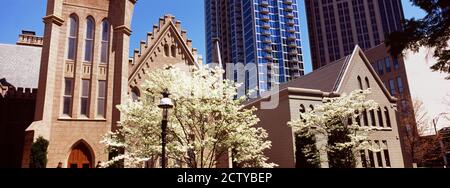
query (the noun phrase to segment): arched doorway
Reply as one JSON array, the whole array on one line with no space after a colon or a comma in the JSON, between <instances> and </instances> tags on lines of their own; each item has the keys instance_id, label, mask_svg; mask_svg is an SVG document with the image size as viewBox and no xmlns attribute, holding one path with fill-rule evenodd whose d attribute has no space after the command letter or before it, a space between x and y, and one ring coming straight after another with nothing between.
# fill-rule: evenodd
<instances>
[{"instance_id":1,"label":"arched doorway","mask_svg":"<svg viewBox=\"0 0 450 188\"><path fill-rule=\"evenodd\" d=\"M94 158L90 148L85 142L81 141L73 146L68 160L68 168L93 168L94 166Z\"/></svg>"}]
</instances>

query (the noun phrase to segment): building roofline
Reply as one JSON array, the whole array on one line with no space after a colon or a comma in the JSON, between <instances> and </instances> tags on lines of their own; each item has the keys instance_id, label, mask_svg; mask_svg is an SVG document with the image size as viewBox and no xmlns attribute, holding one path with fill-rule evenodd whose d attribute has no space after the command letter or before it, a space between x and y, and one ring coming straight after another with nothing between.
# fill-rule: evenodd
<instances>
[{"instance_id":1,"label":"building roofline","mask_svg":"<svg viewBox=\"0 0 450 188\"><path fill-rule=\"evenodd\" d=\"M194 66L198 68L199 67L198 63L198 59L196 59L196 54L194 53L198 50L195 48L187 46L187 42L192 42L192 40L186 37L186 42L184 39L182 33L188 33L184 30L178 30L177 25L173 21L180 23L181 25L181 21L175 20L174 16L168 14L160 18L160 20L166 18L170 18L169 23L160 25L154 25L154 29L160 29L151 33L156 38L150 44L146 43L146 48L137 51L140 53L139 57L136 57L137 54L135 49L135 56L133 57L134 61L132 62L136 65L132 69L129 75L128 80L130 81L134 79L137 75L139 70L141 70L144 65L145 56L147 57L151 54L157 49L156 45L160 43L164 38L165 34L170 31L171 28L176 31L175 34L180 41L181 39L182 48L188 52L188 58L192 60Z\"/></svg>"},{"instance_id":2,"label":"building roofline","mask_svg":"<svg viewBox=\"0 0 450 188\"><path fill-rule=\"evenodd\" d=\"M292 95L297 95L308 96L324 98L329 98L338 97L341 95L340 94L333 92L325 92L320 90L303 88L291 87L287 87L268 96L261 97L245 102L244 105L245 107L254 106L259 103L263 101L269 100L272 96L277 96L277 93L279 96Z\"/></svg>"},{"instance_id":3,"label":"building roofline","mask_svg":"<svg viewBox=\"0 0 450 188\"><path fill-rule=\"evenodd\" d=\"M270 96L260 97L256 99L248 101L249 102L244 103L244 106L251 106L256 104L262 101L267 100L271 98L271 96L276 96L277 94L281 96L293 94L294 95L302 94L308 96L327 97L331 98L340 96L339 92L342 88L343 80L347 74L350 66L354 58L359 55L368 69L387 98L391 103L396 103L397 99L391 95L382 82L380 78L371 65L369 61L360 47L357 44L352 54L320 68L315 71L303 76L297 79L302 79L302 78L314 75L313 73L319 70L326 68L330 65L339 62L345 58L346 59L339 75L336 80L335 88L331 92L327 92L319 90L313 89L309 89L298 87L287 87L275 92L276 93L271 93L272 91L268 91L270 94Z\"/></svg>"},{"instance_id":4,"label":"building roofline","mask_svg":"<svg viewBox=\"0 0 450 188\"><path fill-rule=\"evenodd\" d=\"M29 48L38 49L42 49L42 46L26 45L10 44L4 43L0 43L0 46L13 47L18 47Z\"/></svg>"}]
</instances>

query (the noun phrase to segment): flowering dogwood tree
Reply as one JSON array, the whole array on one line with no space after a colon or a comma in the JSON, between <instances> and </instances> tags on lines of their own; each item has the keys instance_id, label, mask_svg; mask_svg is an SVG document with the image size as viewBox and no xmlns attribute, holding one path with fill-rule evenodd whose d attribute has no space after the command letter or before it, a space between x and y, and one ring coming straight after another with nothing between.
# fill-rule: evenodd
<instances>
[{"instance_id":1,"label":"flowering dogwood tree","mask_svg":"<svg viewBox=\"0 0 450 188\"><path fill-rule=\"evenodd\" d=\"M142 86L143 94L138 101L131 101L118 107L123 115L118 132L112 132L105 136L102 142L114 150L121 154L104 164L104 167L123 160L125 167L141 167L143 162L153 161L154 164L161 159L161 128L162 110L157 106L161 97L161 92L167 88L170 92L170 98L174 101L175 107L170 112L168 121L166 155L168 159L168 167L209 168L217 167L219 157L230 156L237 167L272 167L276 165L267 162L268 158L262 153L271 147L271 142L267 140L268 134L264 129L255 126L259 120L254 113L255 108L245 109L241 104L246 98L235 99L239 85L227 80L222 80L223 70L219 68L211 68L201 67L190 73L174 68L166 68L152 72Z\"/></svg>"},{"instance_id":2,"label":"flowering dogwood tree","mask_svg":"<svg viewBox=\"0 0 450 188\"><path fill-rule=\"evenodd\" d=\"M370 90L362 91L358 90L346 95L335 98L326 98L323 105L317 106L314 110L307 112L301 114L301 118L297 120L287 123L296 130L296 135L304 140L314 140L314 142L307 144L302 144L303 148L298 148L306 160L313 163L319 159L319 152L323 151L327 152L329 165L333 168L351 168L356 167L356 157L361 149L374 149L368 141L368 135L374 130L366 126L360 126L359 120L362 112L372 110L376 110L379 106L372 100L366 100L366 97L370 94ZM317 138L324 138L328 140L324 147L316 148L316 144Z\"/></svg>"}]
</instances>

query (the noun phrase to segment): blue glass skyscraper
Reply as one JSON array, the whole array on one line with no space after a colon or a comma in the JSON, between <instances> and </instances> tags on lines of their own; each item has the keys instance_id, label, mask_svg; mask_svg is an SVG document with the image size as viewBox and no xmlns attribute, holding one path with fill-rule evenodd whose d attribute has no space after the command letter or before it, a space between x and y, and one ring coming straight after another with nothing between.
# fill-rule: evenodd
<instances>
[{"instance_id":1,"label":"blue glass skyscraper","mask_svg":"<svg viewBox=\"0 0 450 188\"><path fill-rule=\"evenodd\" d=\"M244 94L251 89L258 89L260 93L270 90L277 84L284 83L304 75L304 69L302 55L302 49L300 37L299 16L297 4L297 0L205 0L206 46L207 50L206 63L214 63L215 43L217 38L219 42L220 56L225 67L227 78L232 79L245 85L241 88L240 95ZM245 69L240 68L234 69L230 67L239 67L239 65L245 65Z\"/></svg>"}]
</instances>

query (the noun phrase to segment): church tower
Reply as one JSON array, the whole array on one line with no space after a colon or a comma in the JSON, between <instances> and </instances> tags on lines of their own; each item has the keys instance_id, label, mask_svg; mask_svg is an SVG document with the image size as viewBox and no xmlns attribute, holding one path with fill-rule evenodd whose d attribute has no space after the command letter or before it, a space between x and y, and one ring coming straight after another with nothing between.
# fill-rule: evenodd
<instances>
[{"instance_id":1,"label":"church tower","mask_svg":"<svg viewBox=\"0 0 450 188\"><path fill-rule=\"evenodd\" d=\"M116 129L120 118L120 112L114 107L126 100L128 88L129 60L129 44L131 32L131 21L136 0L48 0L46 16L44 18L45 28L40 71L35 120L27 130L22 167L29 167L31 143L41 136L49 141L47 168L54 168L61 164L65 168L93 168L98 161L108 161L109 154L104 145L100 143L104 135L108 132Z\"/></svg>"}]
</instances>

